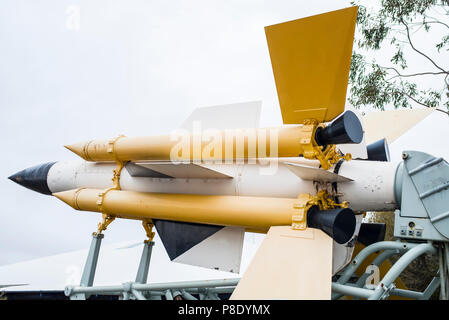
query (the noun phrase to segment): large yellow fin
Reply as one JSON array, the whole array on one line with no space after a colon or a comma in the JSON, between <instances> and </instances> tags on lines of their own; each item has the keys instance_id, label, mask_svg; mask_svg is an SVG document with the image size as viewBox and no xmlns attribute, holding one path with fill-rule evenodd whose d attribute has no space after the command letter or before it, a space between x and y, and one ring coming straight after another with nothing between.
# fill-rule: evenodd
<instances>
[{"instance_id":1,"label":"large yellow fin","mask_svg":"<svg viewBox=\"0 0 449 320\"><path fill-rule=\"evenodd\" d=\"M265 27L266 34L277 91L284 124L299 124L305 119L313 118L321 122L331 121L344 111L347 87L357 13L358 8L356 6L339 10Z\"/></svg>"},{"instance_id":2,"label":"large yellow fin","mask_svg":"<svg viewBox=\"0 0 449 320\"><path fill-rule=\"evenodd\" d=\"M321 230L310 228L302 231L293 229L289 226L271 227L262 243L233 293L230 299L235 300L249 299L254 300L279 299L304 300L322 300L331 298L332 258L333 240Z\"/></svg>"}]
</instances>

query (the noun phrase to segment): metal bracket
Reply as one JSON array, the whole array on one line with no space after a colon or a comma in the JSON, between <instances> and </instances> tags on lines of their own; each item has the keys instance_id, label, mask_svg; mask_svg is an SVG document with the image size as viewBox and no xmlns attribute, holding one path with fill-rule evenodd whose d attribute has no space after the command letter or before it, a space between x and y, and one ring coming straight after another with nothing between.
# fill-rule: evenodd
<instances>
[{"instance_id":1,"label":"metal bracket","mask_svg":"<svg viewBox=\"0 0 449 320\"><path fill-rule=\"evenodd\" d=\"M345 159L347 161L351 161L352 157L350 153L343 155L338 152L335 145L329 145L324 148L318 145L315 139L315 133L318 128L323 128L326 126L314 119L308 119L303 121L303 125L301 129L300 137L300 141L303 151L303 157L307 159L317 160L320 162L322 169L327 170L330 168L341 159Z\"/></svg>"},{"instance_id":2,"label":"metal bracket","mask_svg":"<svg viewBox=\"0 0 449 320\"><path fill-rule=\"evenodd\" d=\"M339 204L334 201L326 190L320 190L315 197L309 194L300 194L298 197L298 203L294 204L294 209L296 209L296 214L292 216L292 229L297 230L305 230L307 227L307 213L309 209L313 206L318 206L320 210L328 210L337 207L347 208L349 203L345 202Z\"/></svg>"},{"instance_id":3,"label":"metal bracket","mask_svg":"<svg viewBox=\"0 0 449 320\"><path fill-rule=\"evenodd\" d=\"M391 292L396 289L396 287L394 283L391 283L391 285L387 287L382 283L381 282L381 286L384 291L379 299L381 300L385 300L389 297Z\"/></svg>"},{"instance_id":4,"label":"metal bracket","mask_svg":"<svg viewBox=\"0 0 449 320\"><path fill-rule=\"evenodd\" d=\"M123 135L119 135L119 136L109 141L108 140L107 153L108 153L113 155L114 159L116 159L117 162L120 162L116 154L115 143L120 139L127 136Z\"/></svg>"},{"instance_id":5,"label":"metal bracket","mask_svg":"<svg viewBox=\"0 0 449 320\"><path fill-rule=\"evenodd\" d=\"M125 136L120 134L120 136L110 141L109 140L107 151L109 153L113 153L117 163L117 167L113 171L113 178L112 176L113 187L109 188L98 194L99 198L96 203L99 208L99 211L103 213L102 218L102 222L98 224L97 234L101 234L102 231L106 230L108 225L116 218L112 215L107 213L103 206L104 198L109 191L114 190L120 190L120 178L121 172L124 167L124 162L120 161L117 157L115 153L115 145L116 141Z\"/></svg>"},{"instance_id":6,"label":"metal bracket","mask_svg":"<svg viewBox=\"0 0 449 320\"><path fill-rule=\"evenodd\" d=\"M117 168L113 170L113 176L112 180L113 184L113 188L116 190L120 190L120 175L122 170L124 166L124 163L119 161L117 161Z\"/></svg>"},{"instance_id":7,"label":"metal bracket","mask_svg":"<svg viewBox=\"0 0 449 320\"><path fill-rule=\"evenodd\" d=\"M314 200L314 197L309 194L300 194L298 197L299 202L296 204L294 204L294 209L296 209L296 214L292 216L292 229L297 230L305 230L307 227L307 212L313 204Z\"/></svg>"},{"instance_id":8,"label":"metal bracket","mask_svg":"<svg viewBox=\"0 0 449 320\"><path fill-rule=\"evenodd\" d=\"M102 222L98 223L97 232L93 234L96 235L102 234L102 231L106 230L110 223L115 220L115 217L107 214L103 212L102 217Z\"/></svg>"},{"instance_id":9,"label":"metal bracket","mask_svg":"<svg viewBox=\"0 0 449 320\"><path fill-rule=\"evenodd\" d=\"M142 224L145 230L146 234L148 238L149 239L145 240L145 243L152 242L155 235L155 231L154 233L153 230L154 225L152 221L153 220L144 220L143 219Z\"/></svg>"}]
</instances>

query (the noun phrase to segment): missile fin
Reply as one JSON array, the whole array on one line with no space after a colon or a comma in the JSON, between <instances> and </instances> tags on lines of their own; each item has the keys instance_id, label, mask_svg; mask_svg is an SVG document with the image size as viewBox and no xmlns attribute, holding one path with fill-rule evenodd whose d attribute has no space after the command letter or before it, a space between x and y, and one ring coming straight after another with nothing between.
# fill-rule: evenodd
<instances>
[{"instance_id":1,"label":"missile fin","mask_svg":"<svg viewBox=\"0 0 449 320\"><path fill-rule=\"evenodd\" d=\"M200 126L201 130L213 129L222 130L229 129L252 128L258 128L259 124L261 107L261 101L255 101L249 102L231 104L205 107L195 109L191 115L187 118L181 126L181 128L194 132L193 131L195 121Z\"/></svg>"},{"instance_id":2,"label":"missile fin","mask_svg":"<svg viewBox=\"0 0 449 320\"><path fill-rule=\"evenodd\" d=\"M223 228L222 226L207 225L191 223L152 219L153 220L157 231L171 260L173 260L199 243Z\"/></svg>"},{"instance_id":3,"label":"missile fin","mask_svg":"<svg viewBox=\"0 0 449 320\"><path fill-rule=\"evenodd\" d=\"M353 179L334 173L330 171L323 170L319 168L316 168L294 163L284 162L287 166L293 173L299 177L304 180L314 181L329 182L340 182L338 183L354 181Z\"/></svg>"},{"instance_id":4,"label":"missile fin","mask_svg":"<svg viewBox=\"0 0 449 320\"><path fill-rule=\"evenodd\" d=\"M388 143L390 144L425 118L437 108L422 108L420 109L415 109L395 110L371 112L366 114L363 118L363 125L365 132L366 143L370 144L381 139L386 138Z\"/></svg>"},{"instance_id":5,"label":"missile fin","mask_svg":"<svg viewBox=\"0 0 449 320\"><path fill-rule=\"evenodd\" d=\"M135 177L142 177L161 178L173 178L173 177L145 167L132 162L130 162L125 165L126 169L130 175L130 176Z\"/></svg>"},{"instance_id":6,"label":"missile fin","mask_svg":"<svg viewBox=\"0 0 449 320\"><path fill-rule=\"evenodd\" d=\"M271 227L232 295L230 299L240 300L284 299L299 300L323 300L331 298L332 258L333 239L320 230L311 228L302 231L293 229L289 226Z\"/></svg>"},{"instance_id":7,"label":"missile fin","mask_svg":"<svg viewBox=\"0 0 449 320\"><path fill-rule=\"evenodd\" d=\"M125 166L132 177L142 177L172 178L195 179L232 179L233 177L229 175L195 163L183 163L177 164L168 161L164 162L140 162Z\"/></svg>"},{"instance_id":8,"label":"missile fin","mask_svg":"<svg viewBox=\"0 0 449 320\"><path fill-rule=\"evenodd\" d=\"M161 220L153 220L157 231L169 256L172 261L212 269L238 273L240 268L241 255L243 246L244 228L228 227Z\"/></svg>"},{"instance_id":9,"label":"missile fin","mask_svg":"<svg viewBox=\"0 0 449 320\"><path fill-rule=\"evenodd\" d=\"M209 237L199 243L172 261L181 263L203 267L211 269L224 271L228 272L239 273L243 246L244 234L244 229L235 227L224 227Z\"/></svg>"},{"instance_id":10,"label":"missile fin","mask_svg":"<svg viewBox=\"0 0 449 320\"><path fill-rule=\"evenodd\" d=\"M307 119L315 119L321 122L331 121L344 111L347 87L357 13L357 6L265 27L266 36L282 115L284 124L298 124Z\"/></svg>"}]
</instances>

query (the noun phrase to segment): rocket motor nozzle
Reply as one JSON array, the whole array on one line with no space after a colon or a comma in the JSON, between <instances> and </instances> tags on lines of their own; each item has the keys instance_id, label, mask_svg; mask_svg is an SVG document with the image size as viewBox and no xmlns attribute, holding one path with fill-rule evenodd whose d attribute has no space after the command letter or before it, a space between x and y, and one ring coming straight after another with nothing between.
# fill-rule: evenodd
<instances>
[{"instance_id":1,"label":"rocket motor nozzle","mask_svg":"<svg viewBox=\"0 0 449 320\"><path fill-rule=\"evenodd\" d=\"M338 208L330 210L320 210L317 206L313 206L308 210L307 217L307 223L308 227L317 228L323 231L335 240L338 244L343 244L349 241L355 233L356 221L354 212L348 208Z\"/></svg>"},{"instance_id":2,"label":"rocket motor nozzle","mask_svg":"<svg viewBox=\"0 0 449 320\"><path fill-rule=\"evenodd\" d=\"M353 111L347 111L329 125L323 128L318 128L315 135L315 139L318 145L323 146L334 144L357 144L361 142L363 138L363 129L361 123L359 119Z\"/></svg>"},{"instance_id":3,"label":"rocket motor nozzle","mask_svg":"<svg viewBox=\"0 0 449 320\"><path fill-rule=\"evenodd\" d=\"M387 142L385 138L382 139L375 142L374 142L367 146L367 150L368 160L375 161L390 161L390 155L388 146Z\"/></svg>"}]
</instances>

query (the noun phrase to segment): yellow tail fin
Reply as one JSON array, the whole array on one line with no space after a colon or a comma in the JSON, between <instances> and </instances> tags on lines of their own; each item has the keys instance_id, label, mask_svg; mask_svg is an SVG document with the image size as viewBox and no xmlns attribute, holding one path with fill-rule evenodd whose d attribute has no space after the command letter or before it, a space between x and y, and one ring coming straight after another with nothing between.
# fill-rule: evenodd
<instances>
[{"instance_id":1,"label":"yellow tail fin","mask_svg":"<svg viewBox=\"0 0 449 320\"><path fill-rule=\"evenodd\" d=\"M331 299L332 256L333 240L321 230L310 228L303 231L294 230L289 226L271 227L262 243L233 293L231 299L237 300L246 299L262 300L271 299L287 299L296 300Z\"/></svg>"},{"instance_id":2,"label":"yellow tail fin","mask_svg":"<svg viewBox=\"0 0 449 320\"><path fill-rule=\"evenodd\" d=\"M352 7L266 27L265 30L284 124L299 124L305 119L313 118L321 122L331 121L344 111L345 101L357 13L358 7Z\"/></svg>"}]
</instances>

